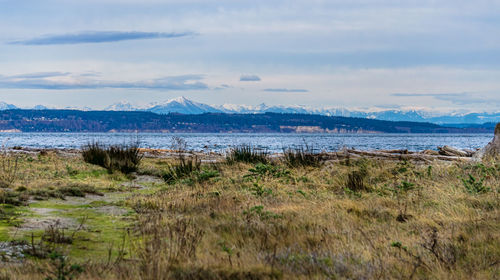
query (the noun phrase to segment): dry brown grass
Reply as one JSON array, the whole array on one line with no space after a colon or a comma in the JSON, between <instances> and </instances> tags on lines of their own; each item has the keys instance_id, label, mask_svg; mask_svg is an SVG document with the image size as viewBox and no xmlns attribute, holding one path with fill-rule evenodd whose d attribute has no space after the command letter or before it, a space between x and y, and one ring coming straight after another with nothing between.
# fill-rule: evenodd
<instances>
[{"instance_id":1,"label":"dry brown grass","mask_svg":"<svg viewBox=\"0 0 500 280\"><path fill-rule=\"evenodd\" d=\"M130 229L127 254L124 259L105 266L105 260L97 260L84 264L85 272L79 276L83 279L326 279L493 279L500 274L500 164L490 163L482 165L439 163L430 166L401 162L361 160L348 163L330 163L317 167L290 168L278 164L280 172L248 176L256 165L240 163L216 166L219 175L205 180L197 180L196 175L178 180L150 194L136 194L125 202L140 214L135 227ZM41 278L46 261L42 260L7 269L12 279L24 279ZM470 175L480 179L489 190L482 193L467 192L462 179ZM146 159L141 168L149 173L161 173L165 168L166 160ZM362 179L363 188L357 189L350 187L353 172L365 172ZM39 175L36 181L52 180ZM82 163L83 170L90 168Z\"/></svg>"}]
</instances>

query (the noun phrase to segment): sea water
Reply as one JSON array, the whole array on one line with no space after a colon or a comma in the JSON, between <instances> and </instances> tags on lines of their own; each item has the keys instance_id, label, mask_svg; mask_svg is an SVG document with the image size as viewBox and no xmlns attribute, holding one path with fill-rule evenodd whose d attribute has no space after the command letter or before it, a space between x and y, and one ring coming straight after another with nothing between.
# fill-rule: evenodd
<instances>
[{"instance_id":1,"label":"sea water","mask_svg":"<svg viewBox=\"0 0 500 280\"><path fill-rule=\"evenodd\" d=\"M1 133L0 138L4 147L12 147L17 146L33 148L78 149L87 143L97 141L104 144L123 144L138 143L142 148L167 149L172 147L173 137L179 137L185 141L189 150L222 152L232 147L243 144L247 144L274 152L279 152L286 148L293 148L307 145L317 151L334 151L345 147L363 150L390 149L406 149L413 151L428 149L435 149L439 146L447 145L462 149L472 149L484 147L493 137L489 134L284 134L280 133L270 134L230 134L208 133L178 133L174 134L168 133Z\"/></svg>"}]
</instances>

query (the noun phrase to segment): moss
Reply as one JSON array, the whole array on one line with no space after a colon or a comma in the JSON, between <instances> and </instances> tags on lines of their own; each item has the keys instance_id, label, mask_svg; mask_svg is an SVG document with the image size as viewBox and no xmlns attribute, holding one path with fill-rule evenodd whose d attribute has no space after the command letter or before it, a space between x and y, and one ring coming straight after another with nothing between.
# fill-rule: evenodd
<instances>
[{"instance_id":1,"label":"moss","mask_svg":"<svg viewBox=\"0 0 500 280\"><path fill-rule=\"evenodd\" d=\"M0 204L0 241L7 241L11 239L10 233L12 229L19 225L23 223L22 217L30 216L31 213L28 207L19 207L8 204Z\"/></svg>"},{"instance_id":2,"label":"moss","mask_svg":"<svg viewBox=\"0 0 500 280\"><path fill-rule=\"evenodd\" d=\"M78 173L70 174L70 178L78 180L84 180L90 178L99 178L107 175L109 173L104 169L93 169L95 170L82 171L78 171Z\"/></svg>"},{"instance_id":3,"label":"moss","mask_svg":"<svg viewBox=\"0 0 500 280\"><path fill-rule=\"evenodd\" d=\"M114 216L104 213L97 212L91 208L86 209L75 209L74 211L64 212L61 216L80 220L85 219L85 230L80 232L77 234L73 245L70 251L70 255L74 258L81 259L97 258L106 257L110 245L119 246L127 232L126 228L131 226L133 220L130 215L118 216Z\"/></svg>"},{"instance_id":4,"label":"moss","mask_svg":"<svg viewBox=\"0 0 500 280\"><path fill-rule=\"evenodd\" d=\"M34 208L44 208L62 210L69 210L77 208L86 207L88 207L86 205L70 204L69 204L63 200L50 200L46 201L42 201L36 202L30 204L29 207Z\"/></svg>"}]
</instances>

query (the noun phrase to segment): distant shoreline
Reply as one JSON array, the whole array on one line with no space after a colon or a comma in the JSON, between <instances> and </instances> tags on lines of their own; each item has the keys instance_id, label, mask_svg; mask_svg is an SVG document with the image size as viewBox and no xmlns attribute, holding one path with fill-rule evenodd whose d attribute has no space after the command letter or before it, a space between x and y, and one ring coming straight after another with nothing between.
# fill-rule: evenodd
<instances>
[{"instance_id":1,"label":"distant shoreline","mask_svg":"<svg viewBox=\"0 0 500 280\"><path fill-rule=\"evenodd\" d=\"M469 125L465 127L450 127L424 122L390 121L362 118L341 117L305 114L283 114L279 113L245 114L208 113L192 115L172 114L162 115L149 112L89 111L63 110L6 110L0 112L0 131L9 132L75 132L96 133L111 132L134 133L256 133L326 133L330 134L399 133L417 133L421 134L434 133L492 133L494 129L494 124Z\"/></svg>"},{"instance_id":2,"label":"distant shoreline","mask_svg":"<svg viewBox=\"0 0 500 280\"><path fill-rule=\"evenodd\" d=\"M493 131L465 132L451 132L447 133L439 132L412 132L408 133L400 132L373 132L351 133L314 132L240 132L167 132L145 131L136 131L132 132L128 131L110 131L106 132L98 131L86 131L64 132L52 132L36 131L32 132L28 131L0 131L0 135L17 134L84 134L88 133L97 134L154 134L177 135L181 135L185 134L194 135L198 134L205 135L215 134L222 135L239 135L237 134L246 135L358 135L362 136L367 135L491 135Z\"/></svg>"}]
</instances>

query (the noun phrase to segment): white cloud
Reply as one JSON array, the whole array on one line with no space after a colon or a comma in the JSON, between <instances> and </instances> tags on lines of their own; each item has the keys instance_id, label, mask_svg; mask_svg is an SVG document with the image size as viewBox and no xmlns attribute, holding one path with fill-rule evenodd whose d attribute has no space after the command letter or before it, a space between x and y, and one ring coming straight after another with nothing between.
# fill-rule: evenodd
<instances>
[{"instance_id":1,"label":"white cloud","mask_svg":"<svg viewBox=\"0 0 500 280\"><path fill-rule=\"evenodd\" d=\"M463 109L469 106L479 108L479 104L461 104L426 96L419 98L410 96L394 97L392 93L440 93L467 92L491 99L498 95L500 67L500 37L494 35L500 32L500 2L483 0L404 1L384 0L272 0L268 1L192 0L110 0L68 1L58 0L40 1L2 1L4 9L0 9L0 26L10 26L0 30L0 43L40 37L45 34L77 34L86 30L127 32L134 30L150 33L190 30L201 35L170 40L131 40L118 43L34 46L0 44L0 67L4 76L36 72L81 73L76 79L73 75L58 77L38 77L46 81L64 83L103 81L109 85L119 82L123 85L153 80L157 77L178 76L187 73L198 73L206 75L201 82L212 88L225 84L230 85L209 96L206 90L194 99L211 103L257 103L264 102L278 104L286 102L290 104L372 106L379 104L391 104L403 106L423 106L429 103L438 108L453 107ZM104 96L110 99L152 99L164 97L161 92L141 88L105 90L95 87L71 91ZM25 89L0 90L0 99L11 98L27 99L15 94L33 94L29 97L44 99L51 94L59 96L65 93L42 90L44 96L40 97ZM265 78L258 83L239 83L240 73L256 73ZM263 89L308 89L308 94L270 94ZM91 103L95 100L83 96L76 102ZM174 91L163 95L173 97L178 94ZM492 107L496 104L482 104ZM63 102L71 102L69 97Z\"/></svg>"}]
</instances>

